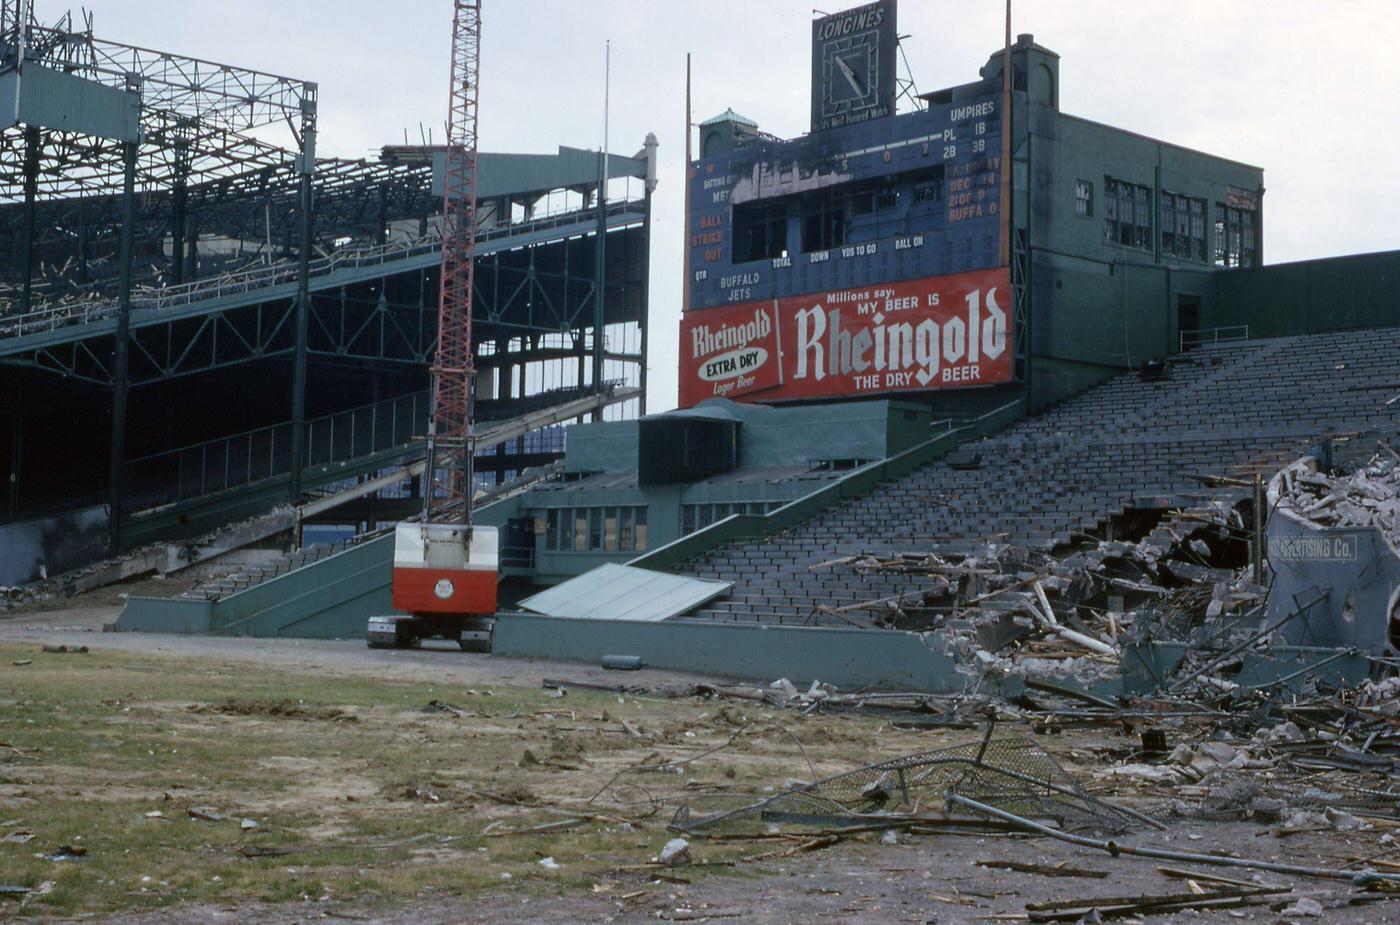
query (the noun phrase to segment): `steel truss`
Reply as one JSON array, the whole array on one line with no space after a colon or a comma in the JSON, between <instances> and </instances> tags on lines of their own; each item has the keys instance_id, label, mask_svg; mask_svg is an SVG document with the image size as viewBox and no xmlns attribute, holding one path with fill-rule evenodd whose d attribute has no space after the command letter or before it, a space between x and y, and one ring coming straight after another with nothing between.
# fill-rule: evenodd
<instances>
[{"instance_id":1,"label":"steel truss","mask_svg":"<svg viewBox=\"0 0 1400 925\"><path fill-rule=\"evenodd\" d=\"M30 282L39 266L41 290L54 297L68 289L119 278L120 222L128 180L141 199L132 254L166 264L164 238L185 239L185 218L235 189L293 187L285 178L315 169L316 83L103 39L94 33L90 15L75 25L71 12L49 27L28 12L28 0L4 0L0 7L0 72L37 65L97 84L139 93L139 140L129 178L127 143L39 126L9 126L0 131L0 245L18 256L4 281L21 289L21 308L28 308L34 288ZM270 219L265 219L262 240L274 239L285 248L290 242L280 234L273 238ZM136 266L132 278L139 282L151 273ZM210 231L224 235L215 218ZM258 202L266 215L270 202ZM166 277L182 278L177 268Z\"/></svg>"},{"instance_id":2,"label":"steel truss","mask_svg":"<svg viewBox=\"0 0 1400 925\"><path fill-rule=\"evenodd\" d=\"M309 295L307 348L313 359L423 367L429 365L437 345L436 294L438 290L437 269L396 270L389 263L384 274L364 282L316 289ZM474 285L476 339L483 342L564 333L581 345L593 320L593 240L587 236L495 252L477 258ZM136 387L292 353L296 298L283 296L154 322L142 320L131 327L130 383ZM73 340L40 346L0 362L26 366L99 387L111 387L113 344L110 330L97 333L78 325ZM611 234L608 277L607 324L639 322L645 309L640 289L644 273L643 226L637 224ZM578 349L538 349L511 353L506 362L530 362L576 356ZM606 358L639 362L640 356L612 350Z\"/></svg>"}]
</instances>

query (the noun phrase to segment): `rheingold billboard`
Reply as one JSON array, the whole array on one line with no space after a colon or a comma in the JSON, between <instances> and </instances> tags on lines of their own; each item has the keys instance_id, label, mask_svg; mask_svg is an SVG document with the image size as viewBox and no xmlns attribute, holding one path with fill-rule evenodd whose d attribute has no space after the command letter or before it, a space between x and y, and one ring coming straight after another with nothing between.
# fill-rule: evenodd
<instances>
[{"instance_id":1,"label":"rheingold billboard","mask_svg":"<svg viewBox=\"0 0 1400 925\"><path fill-rule=\"evenodd\" d=\"M687 408L711 396L762 402L833 398L874 397L891 393L972 387L1009 382L1013 377L1010 310L1012 298L1008 268L1003 267L873 286L865 286L687 312L681 322L680 405Z\"/></svg>"}]
</instances>

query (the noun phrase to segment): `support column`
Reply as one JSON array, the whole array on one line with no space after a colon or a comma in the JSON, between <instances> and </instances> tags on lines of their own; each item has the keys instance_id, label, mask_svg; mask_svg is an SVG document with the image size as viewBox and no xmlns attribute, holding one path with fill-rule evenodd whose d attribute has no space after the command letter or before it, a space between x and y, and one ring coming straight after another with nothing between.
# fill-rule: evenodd
<instances>
[{"instance_id":1,"label":"support column","mask_svg":"<svg viewBox=\"0 0 1400 925\"><path fill-rule=\"evenodd\" d=\"M302 84L301 115L301 153L297 158L297 171L301 176L301 240L297 255L297 346L291 362L291 472L287 482L293 505L301 501L301 471L307 459L307 320L311 314L311 235L315 230L316 204L310 180L316 171L316 84ZM297 525L297 545L301 545L301 526Z\"/></svg>"},{"instance_id":2,"label":"support column","mask_svg":"<svg viewBox=\"0 0 1400 925\"><path fill-rule=\"evenodd\" d=\"M377 221L372 241L377 245L385 245L387 238L387 188L381 184L377 191L378 196L377 209Z\"/></svg>"},{"instance_id":3,"label":"support column","mask_svg":"<svg viewBox=\"0 0 1400 925\"><path fill-rule=\"evenodd\" d=\"M199 265L198 238L198 221L189 217L187 209L187 220L190 226L190 233L187 240L185 260L186 264L182 277L188 282L192 282L198 279Z\"/></svg>"},{"instance_id":4,"label":"support column","mask_svg":"<svg viewBox=\"0 0 1400 925\"><path fill-rule=\"evenodd\" d=\"M652 188L649 184L644 196L644 226L642 267L643 265L641 310L639 317L639 331L641 340L639 382L641 393L639 401L639 416L644 416L647 412L648 360L649 355L648 344L649 286L652 215ZM648 136L651 141L655 136Z\"/></svg>"},{"instance_id":5,"label":"support column","mask_svg":"<svg viewBox=\"0 0 1400 925\"><path fill-rule=\"evenodd\" d=\"M181 176L176 179L172 192L171 237L171 256L172 284L178 285L184 282L184 268L185 260L184 253L186 222L187 186L185 178Z\"/></svg>"},{"instance_id":6,"label":"support column","mask_svg":"<svg viewBox=\"0 0 1400 925\"><path fill-rule=\"evenodd\" d=\"M581 392L585 390L586 375L587 364L586 345L582 329L580 329L577 344L577 377L579 388ZM584 423L584 419L581 415L577 422Z\"/></svg>"},{"instance_id":7,"label":"support column","mask_svg":"<svg viewBox=\"0 0 1400 925\"><path fill-rule=\"evenodd\" d=\"M42 146L42 138L39 126L27 125L24 130L25 154L23 169L23 227L21 235L19 261L22 278L20 313L27 313L32 307L33 248L36 219L37 182Z\"/></svg>"},{"instance_id":8,"label":"support column","mask_svg":"<svg viewBox=\"0 0 1400 925\"><path fill-rule=\"evenodd\" d=\"M300 239L299 243L292 395L291 471L289 477L289 495L292 505L300 502L306 448L305 415L308 339L308 322L310 307L309 280L309 265L313 242L314 219L313 178L315 165L316 121L315 84L306 84L307 97L302 102L301 152L298 159L298 171L300 175Z\"/></svg>"},{"instance_id":9,"label":"support column","mask_svg":"<svg viewBox=\"0 0 1400 925\"><path fill-rule=\"evenodd\" d=\"M131 275L134 229L134 198L137 146L136 142L124 142L123 147L124 172L122 216L119 258L118 311L112 372L113 387L111 444L109 458L109 551L112 556L120 553L122 512L124 500L124 465L129 383L129 357L131 294Z\"/></svg>"},{"instance_id":10,"label":"support column","mask_svg":"<svg viewBox=\"0 0 1400 925\"><path fill-rule=\"evenodd\" d=\"M513 368L508 359L509 340L497 340L496 347L497 355L502 358L498 371L499 385L497 399L507 401L513 398ZM502 484L505 479L505 461L507 450L507 443L503 442L496 445L494 462L496 485Z\"/></svg>"},{"instance_id":11,"label":"support column","mask_svg":"<svg viewBox=\"0 0 1400 925\"><path fill-rule=\"evenodd\" d=\"M641 339L639 385L641 392L639 403L639 417L647 413L648 364L649 359L648 332L650 303L649 296L653 195L658 183L657 169L658 159L657 154L658 142L654 133L649 132L644 141L647 163L644 191L644 218L642 295L639 328ZM687 273L682 285L687 291L690 283ZM688 228L688 196L687 192L687 211L685 220ZM687 135L689 135L689 115L687 111ZM686 172L689 172L689 157L687 153ZM686 187L688 192L689 184L687 176ZM687 152L689 148L689 138L687 138Z\"/></svg>"},{"instance_id":12,"label":"support column","mask_svg":"<svg viewBox=\"0 0 1400 925\"><path fill-rule=\"evenodd\" d=\"M292 434L290 486L290 499L293 504L299 504L305 452L305 406L309 302L309 265L312 229L312 182L310 174L303 174L301 178L300 204L301 218L300 251L298 261L298 286L296 300L296 325L292 396Z\"/></svg>"},{"instance_id":13,"label":"support column","mask_svg":"<svg viewBox=\"0 0 1400 925\"><path fill-rule=\"evenodd\" d=\"M17 518L19 509L19 496L21 488L21 468L23 453L24 407L22 389L22 385L17 385L13 396L14 404L12 410L10 457L7 491L7 509L8 519L13 520Z\"/></svg>"},{"instance_id":14,"label":"support column","mask_svg":"<svg viewBox=\"0 0 1400 925\"><path fill-rule=\"evenodd\" d=\"M600 155L598 192L596 196L597 212L597 224L595 258L595 276L592 367L592 391L599 394L603 389L605 311L606 253L607 207L607 151L602 151ZM594 422L603 420L602 408L597 408L592 415Z\"/></svg>"}]
</instances>

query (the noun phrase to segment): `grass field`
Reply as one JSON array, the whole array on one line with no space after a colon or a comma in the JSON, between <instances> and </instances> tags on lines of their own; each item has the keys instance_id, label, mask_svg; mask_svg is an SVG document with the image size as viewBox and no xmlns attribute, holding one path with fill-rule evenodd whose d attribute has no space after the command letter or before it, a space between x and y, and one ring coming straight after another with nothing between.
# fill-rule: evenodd
<instances>
[{"instance_id":1,"label":"grass field","mask_svg":"<svg viewBox=\"0 0 1400 925\"><path fill-rule=\"evenodd\" d=\"M367 905L438 894L469 895L476 891L594 891L634 888L648 878L644 866L667 840L666 822L687 793L714 789L762 795L791 778L834 773L884 756L943 745L940 736L891 730L870 719L797 717L764 707L625 695L590 690L505 687L486 690L258 668L245 663L154 655L42 653L34 646L0 645L0 884L32 888L24 901L0 901L0 914L70 915L151 908L189 901L286 901L307 898ZM709 871L744 877L752 868L732 861L772 846L729 842L698 845L688 879ZM697 760L664 773L639 769L693 758ZM52 860L64 846L83 852L72 860ZM433 700L456 708L424 711ZM558 869L538 863L551 856Z\"/></svg>"}]
</instances>

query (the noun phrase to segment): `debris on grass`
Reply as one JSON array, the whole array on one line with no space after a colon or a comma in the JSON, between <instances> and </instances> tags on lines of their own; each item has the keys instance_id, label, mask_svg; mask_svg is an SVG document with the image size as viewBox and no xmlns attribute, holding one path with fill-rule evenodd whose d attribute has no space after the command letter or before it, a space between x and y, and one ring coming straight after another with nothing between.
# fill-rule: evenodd
<instances>
[{"instance_id":1,"label":"debris on grass","mask_svg":"<svg viewBox=\"0 0 1400 925\"><path fill-rule=\"evenodd\" d=\"M667 842L656 857L658 863L668 866L676 866L691 863L690 845L688 841L682 838L674 838Z\"/></svg>"},{"instance_id":2,"label":"debris on grass","mask_svg":"<svg viewBox=\"0 0 1400 925\"><path fill-rule=\"evenodd\" d=\"M213 714L338 722L357 722L357 717L338 708L308 704L287 699L262 699L228 698L221 702L213 704L194 704L187 708L190 713Z\"/></svg>"}]
</instances>

